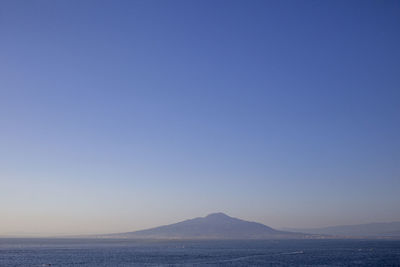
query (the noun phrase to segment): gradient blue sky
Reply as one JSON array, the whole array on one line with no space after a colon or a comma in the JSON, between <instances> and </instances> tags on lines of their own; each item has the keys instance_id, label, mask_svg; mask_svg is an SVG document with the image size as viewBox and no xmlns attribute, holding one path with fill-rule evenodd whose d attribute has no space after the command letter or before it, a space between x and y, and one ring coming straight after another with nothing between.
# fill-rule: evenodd
<instances>
[{"instance_id":1,"label":"gradient blue sky","mask_svg":"<svg viewBox=\"0 0 400 267\"><path fill-rule=\"evenodd\" d=\"M135 230L169 223L218 211L237 217L261 222L274 227L304 227L400 220L400 1L60 1L0 1L0 234L25 233L47 234L100 233Z\"/></svg>"}]
</instances>

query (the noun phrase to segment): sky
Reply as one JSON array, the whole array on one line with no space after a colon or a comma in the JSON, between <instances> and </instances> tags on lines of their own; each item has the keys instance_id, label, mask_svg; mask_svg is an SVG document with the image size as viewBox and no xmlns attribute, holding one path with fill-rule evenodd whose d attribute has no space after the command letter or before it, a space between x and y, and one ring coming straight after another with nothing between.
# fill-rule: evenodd
<instances>
[{"instance_id":1,"label":"sky","mask_svg":"<svg viewBox=\"0 0 400 267\"><path fill-rule=\"evenodd\" d=\"M143 229L218 212L276 227L315 227L332 225L400 221L400 1L274 1L177 0L163 1L66 1L0 1L0 235L37 235L109 233Z\"/></svg>"}]
</instances>

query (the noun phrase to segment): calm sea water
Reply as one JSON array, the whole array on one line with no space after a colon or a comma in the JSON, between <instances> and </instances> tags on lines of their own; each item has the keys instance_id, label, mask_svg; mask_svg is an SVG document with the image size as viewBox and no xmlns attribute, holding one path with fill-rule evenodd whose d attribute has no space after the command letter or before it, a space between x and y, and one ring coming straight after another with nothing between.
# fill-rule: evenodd
<instances>
[{"instance_id":1,"label":"calm sea water","mask_svg":"<svg viewBox=\"0 0 400 267\"><path fill-rule=\"evenodd\" d=\"M127 266L261 266L400 266L400 241L343 240L301 240L263 241L150 241L116 240L74 239L0 239L0 266L14 267L67 266L93 267L102 266L118 267Z\"/></svg>"}]
</instances>

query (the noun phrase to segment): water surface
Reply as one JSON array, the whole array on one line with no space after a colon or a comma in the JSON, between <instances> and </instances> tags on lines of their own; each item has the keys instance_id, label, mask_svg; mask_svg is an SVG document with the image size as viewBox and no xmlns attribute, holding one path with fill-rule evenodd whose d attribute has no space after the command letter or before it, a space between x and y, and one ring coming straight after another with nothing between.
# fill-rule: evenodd
<instances>
[{"instance_id":1,"label":"water surface","mask_svg":"<svg viewBox=\"0 0 400 267\"><path fill-rule=\"evenodd\" d=\"M313 240L235 241L157 241L102 239L21 239L0 239L0 266L15 267L38 266L57 266L61 267L77 266L84 267L107 266L111 267L134 266L400 266L400 241L354 240Z\"/></svg>"}]
</instances>

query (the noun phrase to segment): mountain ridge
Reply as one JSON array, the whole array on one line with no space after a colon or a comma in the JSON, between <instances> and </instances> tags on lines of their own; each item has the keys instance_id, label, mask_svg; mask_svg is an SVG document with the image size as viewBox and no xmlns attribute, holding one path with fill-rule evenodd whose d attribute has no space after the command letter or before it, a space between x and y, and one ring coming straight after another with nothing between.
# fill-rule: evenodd
<instances>
[{"instance_id":1,"label":"mountain ridge","mask_svg":"<svg viewBox=\"0 0 400 267\"><path fill-rule=\"evenodd\" d=\"M310 234L297 233L285 231L280 231L260 223L247 221L229 216L221 212L211 213L204 217L198 217L171 224L148 229L131 232L110 234L106 237L131 238L156 239L297 239L310 238Z\"/></svg>"},{"instance_id":2,"label":"mountain ridge","mask_svg":"<svg viewBox=\"0 0 400 267\"><path fill-rule=\"evenodd\" d=\"M394 221L396 222L386 222L370 223L347 225L341 225L324 227L316 228L285 228L282 230L291 231L300 231L304 233L313 234L325 235L349 237L374 237L372 238L380 237L384 238L387 237L396 238L400 238L400 222Z\"/></svg>"}]
</instances>

